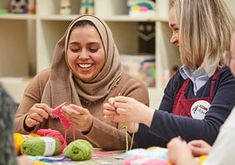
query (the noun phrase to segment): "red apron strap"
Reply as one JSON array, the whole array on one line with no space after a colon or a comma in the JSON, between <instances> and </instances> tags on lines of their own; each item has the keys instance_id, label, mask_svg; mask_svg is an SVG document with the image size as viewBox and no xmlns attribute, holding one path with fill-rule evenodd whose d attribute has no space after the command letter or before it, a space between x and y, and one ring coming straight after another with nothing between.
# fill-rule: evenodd
<instances>
[{"instance_id":1,"label":"red apron strap","mask_svg":"<svg viewBox=\"0 0 235 165\"><path fill-rule=\"evenodd\" d=\"M217 68L211 80L210 93L210 97L213 97L215 84L216 82L216 80L218 76L221 69L222 68Z\"/></svg>"},{"instance_id":2,"label":"red apron strap","mask_svg":"<svg viewBox=\"0 0 235 165\"><path fill-rule=\"evenodd\" d=\"M180 89L177 94L176 99L177 100L180 96L181 94L185 99L185 95L184 94L187 87L190 81L190 80L191 79L187 78Z\"/></svg>"}]
</instances>

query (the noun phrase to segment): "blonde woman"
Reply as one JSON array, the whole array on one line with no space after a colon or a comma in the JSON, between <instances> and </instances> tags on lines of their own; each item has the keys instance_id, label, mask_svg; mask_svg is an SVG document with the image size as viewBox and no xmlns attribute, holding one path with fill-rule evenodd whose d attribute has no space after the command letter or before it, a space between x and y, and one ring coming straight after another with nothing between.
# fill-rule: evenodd
<instances>
[{"instance_id":1,"label":"blonde woman","mask_svg":"<svg viewBox=\"0 0 235 165\"><path fill-rule=\"evenodd\" d=\"M235 118L235 111L233 108L233 110L223 125L220 130L220 132L213 146L214 147L212 147L204 141L202 140L195 140L191 141L187 144L182 141L181 139L177 138L173 138L168 144L168 151L169 159L173 164L178 165L195 165L196 163L193 158L192 153L194 156L198 156L205 155L209 154L205 161L204 160L203 165L219 165L223 164L227 165L234 164L235 159L234 158L235 142L234 144L235 132L234 134L235 124L234 120ZM235 76L235 60L234 62L235 56L235 32L232 37L231 46L230 51L231 49L231 53L227 54L226 58L227 64L230 68L234 76ZM226 150L226 152L221 152L222 150Z\"/></svg>"},{"instance_id":2,"label":"blonde woman","mask_svg":"<svg viewBox=\"0 0 235 165\"><path fill-rule=\"evenodd\" d=\"M119 97L111 98L108 103L104 105L104 112L107 119L118 122L126 121L140 123L138 131L135 136L135 140L139 147L149 147L155 145L166 147L166 145L173 137L180 136L187 141L195 139L203 139L212 145L218 134L219 129L230 113L235 103L234 90L235 92L235 81L228 67L223 67L222 55L225 50L229 50L230 46L230 40L234 27L234 21L231 14L223 0L174 0L170 10L169 21L169 25L172 31L172 35L170 42L179 48L181 61L183 65L179 70L169 81L159 108L155 111L154 109L148 107L132 98L124 97Z\"/></svg>"}]
</instances>

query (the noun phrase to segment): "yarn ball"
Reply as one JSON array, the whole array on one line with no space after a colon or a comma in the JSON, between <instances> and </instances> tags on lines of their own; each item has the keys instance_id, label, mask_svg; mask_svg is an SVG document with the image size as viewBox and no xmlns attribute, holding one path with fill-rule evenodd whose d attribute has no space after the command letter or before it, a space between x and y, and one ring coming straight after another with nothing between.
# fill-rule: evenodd
<instances>
[{"instance_id":1,"label":"yarn ball","mask_svg":"<svg viewBox=\"0 0 235 165\"><path fill-rule=\"evenodd\" d=\"M37 136L39 135L32 133L31 133L28 135L26 135L18 133L14 133L13 136L15 146L16 154L19 155L21 154L20 150L21 146L25 139L30 137Z\"/></svg>"},{"instance_id":2,"label":"yarn ball","mask_svg":"<svg viewBox=\"0 0 235 165\"><path fill-rule=\"evenodd\" d=\"M35 161L34 160L33 165L46 165L48 164L41 161Z\"/></svg>"},{"instance_id":3,"label":"yarn ball","mask_svg":"<svg viewBox=\"0 0 235 165\"><path fill-rule=\"evenodd\" d=\"M196 159L197 163L200 165L202 165L205 160L207 159L207 155L203 155L197 158Z\"/></svg>"},{"instance_id":4,"label":"yarn ball","mask_svg":"<svg viewBox=\"0 0 235 165\"><path fill-rule=\"evenodd\" d=\"M64 152L64 156L65 156L75 161L77 161L88 160L92 158L93 147L92 146L88 141L79 139L80 140L76 140L72 142L65 148Z\"/></svg>"},{"instance_id":5,"label":"yarn ball","mask_svg":"<svg viewBox=\"0 0 235 165\"><path fill-rule=\"evenodd\" d=\"M50 137L32 137L25 139L21 146L21 153L23 154L35 156L47 156L58 155L62 150L60 141L54 138Z\"/></svg>"},{"instance_id":6,"label":"yarn ball","mask_svg":"<svg viewBox=\"0 0 235 165\"><path fill-rule=\"evenodd\" d=\"M61 142L62 152L64 149L67 145L67 143L64 137L59 131L50 129L39 129L37 132L37 134L41 136L45 136L52 137L57 139Z\"/></svg>"}]
</instances>

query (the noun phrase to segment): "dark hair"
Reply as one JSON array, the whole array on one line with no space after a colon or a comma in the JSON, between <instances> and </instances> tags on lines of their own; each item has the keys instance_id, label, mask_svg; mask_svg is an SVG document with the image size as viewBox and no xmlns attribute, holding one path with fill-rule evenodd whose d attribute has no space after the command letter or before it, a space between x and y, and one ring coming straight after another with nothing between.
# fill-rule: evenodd
<instances>
[{"instance_id":1,"label":"dark hair","mask_svg":"<svg viewBox=\"0 0 235 165\"><path fill-rule=\"evenodd\" d=\"M83 20L79 21L76 23L74 25L72 29L72 30L77 27L83 27L88 25L92 26L96 27L95 26L91 21L87 20Z\"/></svg>"},{"instance_id":2,"label":"dark hair","mask_svg":"<svg viewBox=\"0 0 235 165\"><path fill-rule=\"evenodd\" d=\"M77 22L73 25L73 26L71 30L69 35L69 39L70 39L71 33L75 28L79 27L83 27L88 26L86 25L92 26L96 28L94 24L92 24L94 23L88 20L82 20Z\"/></svg>"}]
</instances>

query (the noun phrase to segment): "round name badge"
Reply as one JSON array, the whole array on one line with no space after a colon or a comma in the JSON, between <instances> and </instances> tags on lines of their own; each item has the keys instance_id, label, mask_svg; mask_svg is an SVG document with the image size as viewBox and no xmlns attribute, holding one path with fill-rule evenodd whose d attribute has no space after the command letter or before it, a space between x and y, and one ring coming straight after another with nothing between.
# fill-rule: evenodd
<instances>
[{"instance_id":1,"label":"round name badge","mask_svg":"<svg viewBox=\"0 0 235 165\"><path fill-rule=\"evenodd\" d=\"M198 100L200 101L196 101L191 107L191 113L190 111L192 118L196 119L200 119L200 120L204 119L206 113L209 109L210 105L211 104L204 100Z\"/></svg>"}]
</instances>

